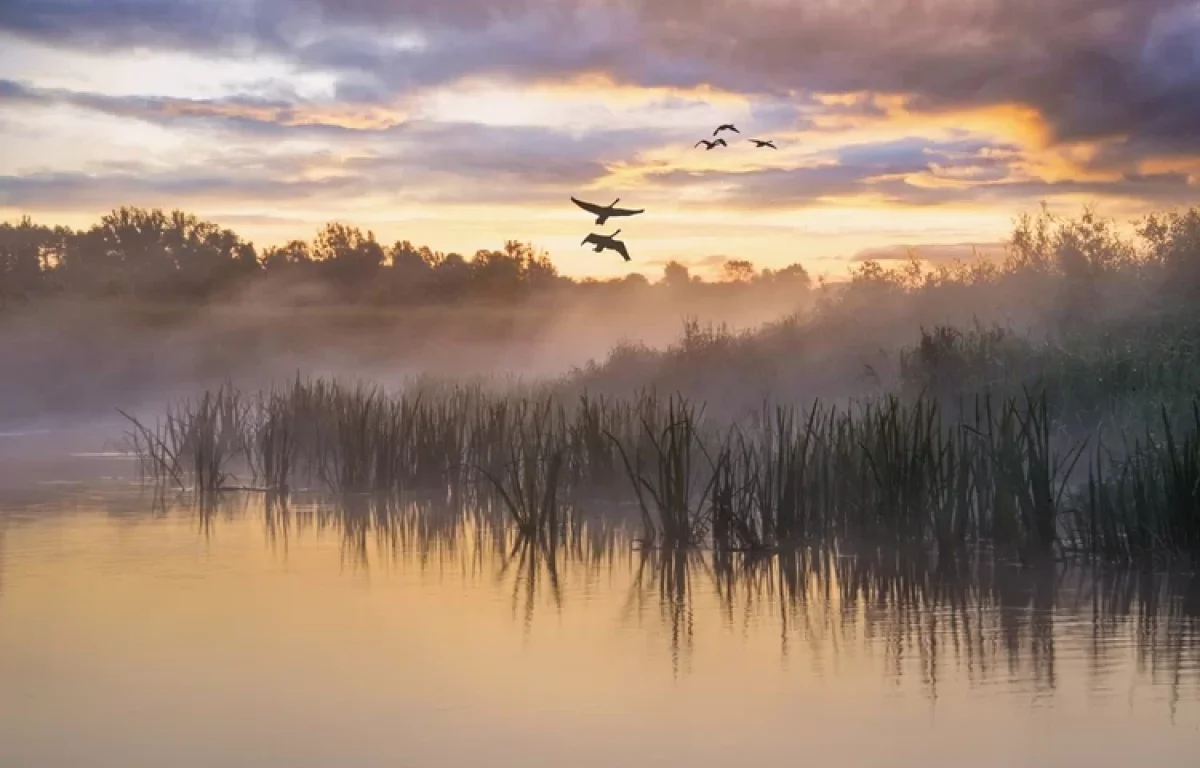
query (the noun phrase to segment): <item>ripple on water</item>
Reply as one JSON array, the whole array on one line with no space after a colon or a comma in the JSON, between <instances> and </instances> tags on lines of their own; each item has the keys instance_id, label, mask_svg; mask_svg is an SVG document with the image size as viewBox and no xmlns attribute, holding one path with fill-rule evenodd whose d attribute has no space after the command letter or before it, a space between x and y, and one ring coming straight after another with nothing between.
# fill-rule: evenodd
<instances>
[{"instance_id":1,"label":"ripple on water","mask_svg":"<svg viewBox=\"0 0 1200 768\"><path fill-rule=\"evenodd\" d=\"M635 550L626 535L593 521L569 545L523 540L492 518L418 506L351 510L320 501L267 509L259 497L230 496L214 509L152 506L135 494L91 491L0 511L0 765L314 765L318 764L721 765L757 758L857 765L1125 765L1150 755L1154 765L1194 765L1200 716L1200 627L1196 577L1059 564L1044 570L981 562L949 571L916 554L810 551L759 559Z\"/></svg>"}]
</instances>

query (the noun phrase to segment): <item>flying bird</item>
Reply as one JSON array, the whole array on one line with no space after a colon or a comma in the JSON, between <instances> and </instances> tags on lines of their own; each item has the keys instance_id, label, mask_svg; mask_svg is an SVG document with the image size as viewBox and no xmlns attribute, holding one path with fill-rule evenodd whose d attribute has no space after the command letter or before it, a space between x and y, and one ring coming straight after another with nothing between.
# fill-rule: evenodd
<instances>
[{"instance_id":1,"label":"flying bird","mask_svg":"<svg viewBox=\"0 0 1200 768\"><path fill-rule=\"evenodd\" d=\"M621 209L615 207L620 198L617 198L613 203L608 206L601 206L576 199L572 195L571 199L577 206L589 212L597 215L595 225L603 226L609 217L630 216L643 213L644 209L632 210L634 209Z\"/></svg>"},{"instance_id":2,"label":"flying bird","mask_svg":"<svg viewBox=\"0 0 1200 768\"><path fill-rule=\"evenodd\" d=\"M616 235L620 233L620 228L611 235L604 235L593 233L588 235L581 243L581 245L590 244L594 245L594 252L599 253L606 249L613 250L621 254L625 261L630 261L631 259L624 242L615 239Z\"/></svg>"},{"instance_id":3,"label":"flying bird","mask_svg":"<svg viewBox=\"0 0 1200 768\"><path fill-rule=\"evenodd\" d=\"M713 132L713 136L716 136L720 131L725 130L730 130L737 133L741 132L732 124L724 124L720 126Z\"/></svg>"},{"instance_id":4,"label":"flying bird","mask_svg":"<svg viewBox=\"0 0 1200 768\"><path fill-rule=\"evenodd\" d=\"M772 140L764 140L751 139L748 140L755 144L757 148L769 147L773 149L777 149Z\"/></svg>"},{"instance_id":5,"label":"flying bird","mask_svg":"<svg viewBox=\"0 0 1200 768\"><path fill-rule=\"evenodd\" d=\"M706 150L712 150L716 145L724 146L728 146L726 142L722 139L719 138L714 141L700 140L693 147L705 146Z\"/></svg>"}]
</instances>

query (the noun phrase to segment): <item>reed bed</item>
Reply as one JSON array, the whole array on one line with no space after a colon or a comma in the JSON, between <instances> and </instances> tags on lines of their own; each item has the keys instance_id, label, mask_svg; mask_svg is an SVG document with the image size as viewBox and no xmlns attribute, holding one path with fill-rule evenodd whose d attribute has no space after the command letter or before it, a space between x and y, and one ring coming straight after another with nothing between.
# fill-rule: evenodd
<instances>
[{"instance_id":1,"label":"reed bed","mask_svg":"<svg viewBox=\"0 0 1200 768\"><path fill-rule=\"evenodd\" d=\"M818 541L872 537L929 545L946 558L991 547L1028 560L1068 554L1127 560L1200 555L1200 398L1193 400L1192 420L1181 423L1162 411L1162 425L1116 450L1099 436L1076 439L1057 430L1047 393L1027 390L1016 396L977 395L952 407L935 395L889 396L849 405L773 405L731 424L707 417L703 406L676 394L643 393L630 401L585 397L572 401L537 391L514 397L466 385L430 385L392 392L358 383L297 379L285 387L251 396L227 386L169 409L165 418L149 426L131 418L130 440L151 482L212 493L247 487L279 494L302 488L336 495L390 497L423 492L501 511L526 536L558 541L586 509L636 509L646 546L764 553L781 551Z\"/></svg>"}]
</instances>

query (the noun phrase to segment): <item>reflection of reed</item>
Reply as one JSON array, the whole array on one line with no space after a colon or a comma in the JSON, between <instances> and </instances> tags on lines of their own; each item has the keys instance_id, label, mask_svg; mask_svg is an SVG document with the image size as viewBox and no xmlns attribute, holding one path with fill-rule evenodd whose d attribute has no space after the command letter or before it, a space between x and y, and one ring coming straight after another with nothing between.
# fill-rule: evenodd
<instances>
[{"instance_id":1,"label":"reflection of reed","mask_svg":"<svg viewBox=\"0 0 1200 768\"><path fill-rule=\"evenodd\" d=\"M530 632L539 606L560 612L566 602L627 576L631 584L622 615L653 613L667 632L671 662L676 673L693 652L698 626L712 620L745 632L777 631L785 663L802 647L815 665L836 664L845 656L882 650L885 673L896 680L915 677L931 698L948 672L961 674L971 686L1000 679L1025 681L1037 693L1052 693L1058 684L1057 657L1063 644L1086 656L1090 686L1104 692L1131 651L1138 674L1169 687L1175 699L1200 671L1200 578L1190 575L1052 564L1025 568L981 559L940 560L926 551L881 547L798 549L777 555L669 549L632 549L634 529L606 523L608 515L576 516L556 535L515 531L502 508L446 504L443 498L413 498L400 503L394 495L347 495L333 501L304 504L268 494L263 509L268 541L287 550L293 530L337 531L344 556L356 567L366 568L373 545L381 557L416 565L442 579L452 570L477 578L488 576L511 595L513 613ZM206 531L220 518L235 516L238 508L231 501L198 511Z\"/></svg>"},{"instance_id":2,"label":"reflection of reed","mask_svg":"<svg viewBox=\"0 0 1200 768\"><path fill-rule=\"evenodd\" d=\"M417 497L404 499L382 494L345 494L332 499L320 499L315 503L296 505L284 515L287 505L281 501L276 503L274 520L268 524L278 529L312 529L318 534L333 532L340 538L343 560L356 569L368 569L373 546L380 560L404 559L424 567L457 563L466 567L469 563L478 573L487 565L489 550L494 551L504 539L507 532L487 515L447 505L440 499Z\"/></svg>"},{"instance_id":3,"label":"reflection of reed","mask_svg":"<svg viewBox=\"0 0 1200 768\"><path fill-rule=\"evenodd\" d=\"M848 554L829 551L764 559L729 557L718 569L718 594L726 616L731 618L736 603L749 613L757 600L773 604L783 626L784 653L789 632L799 632L817 650L826 641L837 651L857 639L884 648L888 672L897 678L910 673L905 663L915 663L928 694L936 696L939 677L947 663L965 671L969 684L981 684L1001 674L1028 680L1038 691L1051 692L1057 685L1056 643L1067 642L1088 652L1093 685L1102 684L1103 673L1116 667L1114 651L1133 645L1141 673L1149 673L1160 683L1169 670L1175 696L1184 670L1196 671L1200 657L1199 580L1193 576L1160 576L1144 572L1049 565L1038 568L1022 568L988 561L940 563L922 552L905 553L892 549L868 549Z\"/></svg>"},{"instance_id":4,"label":"reflection of reed","mask_svg":"<svg viewBox=\"0 0 1200 768\"><path fill-rule=\"evenodd\" d=\"M624 613L636 612L640 619L648 602L654 602L668 631L673 672L677 675L681 664L690 654L694 640L694 609L693 570L698 569L712 575L700 551L691 549L673 548L644 548L639 551L638 562Z\"/></svg>"},{"instance_id":5,"label":"reflection of reed","mask_svg":"<svg viewBox=\"0 0 1200 768\"><path fill-rule=\"evenodd\" d=\"M497 579L503 581L511 571L515 572L512 590L512 602L514 617L517 613L519 598L523 584L525 597L524 624L527 633L531 629L537 598L539 583L544 572L555 609L561 609L562 594L557 565L558 551L557 539L526 533L517 533L511 552L501 558L501 567Z\"/></svg>"},{"instance_id":6,"label":"reflection of reed","mask_svg":"<svg viewBox=\"0 0 1200 768\"><path fill-rule=\"evenodd\" d=\"M523 621L526 632L530 632L542 585L548 587L550 600L556 612L561 610L563 603L562 561L569 565L572 578L578 580L584 594L605 569L612 570L619 550L617 532L612 528L601 523L589 524L573 521L561 536L547 536L544 532L512 531L510 526L511 544L494 549L501 563L496 579L500 584L512 576L512 604L515 617L523 595Z\"/></svg>"}]
</instances>

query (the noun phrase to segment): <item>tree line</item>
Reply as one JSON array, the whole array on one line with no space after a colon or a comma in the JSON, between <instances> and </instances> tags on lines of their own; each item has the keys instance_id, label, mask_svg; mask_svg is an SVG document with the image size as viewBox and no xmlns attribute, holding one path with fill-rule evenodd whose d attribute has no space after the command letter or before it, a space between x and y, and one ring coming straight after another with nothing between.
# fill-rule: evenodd
<instances>
[{"instance_id":1,"label":"tree line","mask_svg":"<svg viewBox=\"0 0 1200 768\"><path fill-rule=\"evenodd\" d=\"M341 300L371 304L426 303L472 298L512 301L552 291L653 286L671 289L708 284L677 261L668 262L656 284L638 272L615 280L574 279L560 274L546 253L529 244L509 239L500 250L480 250L471 256L437 251L401 239L387 246L371 232L340 222L327 223L311 241L295 240L260 250L232 230L183 211L124 207L113 210L88 229L41 225L28 218L0 224L0 306L56 295L95 298L132 298L159 301L209 300L257 281L317 281L335 291ZM723 262L721 284L768 284L788 290L807 290L811 277L799 263L779 270L759 270L748 260L731 259Z\"/></svg>"}]
</instances>

